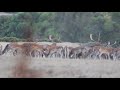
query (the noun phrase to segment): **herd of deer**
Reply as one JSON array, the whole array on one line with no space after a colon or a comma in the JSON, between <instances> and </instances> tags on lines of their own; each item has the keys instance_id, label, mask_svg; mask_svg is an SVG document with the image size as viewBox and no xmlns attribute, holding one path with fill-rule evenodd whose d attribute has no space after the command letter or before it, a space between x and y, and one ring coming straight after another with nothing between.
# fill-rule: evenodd
<instances>
[{"instance_id":1,"label":"herd of deer","mask_svg":"<svg viewBox=\"0 0 120 90\"><path fill-rule=\"evenodd\" d=\"M14 42L15 43L10 43L6 45L4 49L2 51L2 45L0 45L1 51L0 55L3 55L7 53L12 52L12 53L14 56L22 54L23 55L34 57L49 58L61 58L78 59L84 58L87 59L85 58L94 59L98 59L102 60L100 59L115 60L119 60L120 58L120 48L115 48L111 46L116 44L116 41L115 43L111 45L111 44L109 41L107 45L100 43L100 33L99 36L98 41L96 41L93 39L93 35L91 33L90 35L90 39L96 43L91 44L93 45L87 45L81 44L80 43L78 47L66 46L68 45L64 46L60 46L56 44L58 43L53 43L50 45L46 44L42 45L35 43L28 42L28 43L19 44Z\"/></svg>"}]
</instances>

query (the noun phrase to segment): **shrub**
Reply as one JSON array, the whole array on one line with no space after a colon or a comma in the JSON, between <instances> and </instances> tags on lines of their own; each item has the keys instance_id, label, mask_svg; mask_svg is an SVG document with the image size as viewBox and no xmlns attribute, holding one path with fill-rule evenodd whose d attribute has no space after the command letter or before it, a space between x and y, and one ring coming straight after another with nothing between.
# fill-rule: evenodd
<instances>
[{"instance_id":1,"label":"shrub","mask_svg":"<svg viewBox=\"0 0 120 90\"><path fill-rule=\"evenodd\" d=\"M2 37L4 38L0 38L0 42L14 42L25 41L24 39L20 39L15 37Z\"/></svg>"}]
</instances>

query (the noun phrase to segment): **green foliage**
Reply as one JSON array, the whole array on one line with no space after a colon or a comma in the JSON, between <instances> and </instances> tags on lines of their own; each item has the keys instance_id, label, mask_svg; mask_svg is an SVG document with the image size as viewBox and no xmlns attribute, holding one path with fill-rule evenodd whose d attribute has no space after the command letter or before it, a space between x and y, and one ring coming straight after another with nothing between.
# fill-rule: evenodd
<instances>
[{"instance_id":1,"label":"green foliage","mask_svg":"<svg viewBox=\"0 0 120 90\"><path fill-rule=\"evenodd\" d=\"M15 37L2 37L4 38L0 38L0 42L14 42L25 41L24 39L20 39Z\"/></svg>"},{"instance_id":2,"label":"green foliage","mask_svg":"<svg viewBox=\"0 0 120 90\"><path fill-rule=\"evenodd\" d=\"M11 13L15 13L15 15L11 16L0 16L0 35L1 41L12 41L17 40L19 41L23 40L23 41L28 38L33 37L34 39L38 39L40 41L50 41L46 38L50 35L53 35L54 37L59 38L59 37L63 40L61 41L80 42L88 42L90 41L89 34L94 34L94 39L97 40L98 34L99 33L101 33L101 40L104 42L112 41L112 42L116 40L116 41L120 42L119 35L120 37L120 12L9 12Z\"/></svg>"}]
</instances>

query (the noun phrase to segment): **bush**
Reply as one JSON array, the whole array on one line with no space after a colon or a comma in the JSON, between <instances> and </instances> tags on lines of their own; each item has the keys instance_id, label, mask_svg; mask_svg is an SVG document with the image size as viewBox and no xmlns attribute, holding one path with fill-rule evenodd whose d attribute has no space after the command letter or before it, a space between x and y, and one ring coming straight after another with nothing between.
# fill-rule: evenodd
<instances>
[{"instance_id":1,"label":"bush","mask_svg":"<svg viewBox=\"0 0 120 90\"><path fill-rule=\"evenodd\" d=\"M15 37L2 37L4 38L0 38L0 42L14 42L25 41L24 39L20 39Z\"/></svg>"}]
</instances>

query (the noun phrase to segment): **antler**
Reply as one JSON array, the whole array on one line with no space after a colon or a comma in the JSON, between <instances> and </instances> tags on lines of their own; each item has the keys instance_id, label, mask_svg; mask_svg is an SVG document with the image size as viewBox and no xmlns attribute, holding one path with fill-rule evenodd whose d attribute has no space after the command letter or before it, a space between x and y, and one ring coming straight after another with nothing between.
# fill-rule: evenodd
<instances>
[{"instance_id":1,"label":"antler","mask_svg":"<svg viewBox=\"0 0 120 90\"><path fill-rule=\"evenodd\" d=\"M101 36L101 35L99 32L98 41L99 43Z\"/></svg>"},{"instance_id":2,"label":"antler","mask_svg":"<svg viewBox=\"0 0 120 90\"><path fill-rule=\"evenodd\" d=\"M61 39L59 35L58 39L60 42Z\"/></svg>"},{"instance_id":3,"label":"antler","mask_svg":"<svg viewBox=\"0 0 120 90\"><path fill-rule=\"evenodd\" d=\"M49 35L49 40L52 40L52 35Z\"/></svg>"},{"instance_id":4,"label":"antler","mask_svg":"<svg viewBox=\"0 0 120 90\"><path fill-rule=\"evenodd\" d=\"M98 36L98 41L95 41L93 38L93 34L90 34L90 38L91 40L96 42L100 42L101 34L100 32Z\"/></svg>"},{"instance_id":5,"label":"antler","mask_svg":"<svg viewBox=\"0 0 120 90\"><path fill-rule=\"evenodd\" d=\"M96 41L93 39L93 34L90 34L90 38L92 41Z\"/></svg>"}]
</instances>

